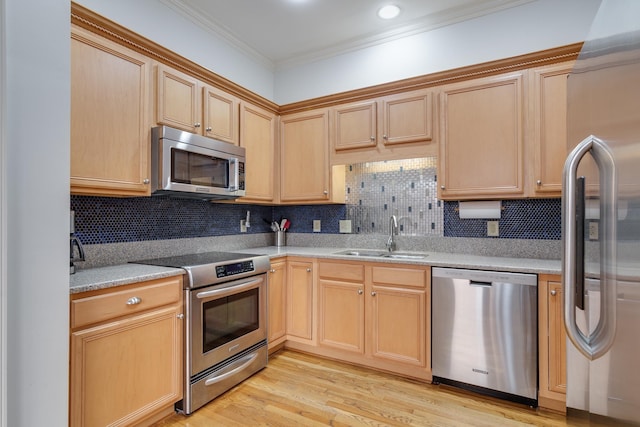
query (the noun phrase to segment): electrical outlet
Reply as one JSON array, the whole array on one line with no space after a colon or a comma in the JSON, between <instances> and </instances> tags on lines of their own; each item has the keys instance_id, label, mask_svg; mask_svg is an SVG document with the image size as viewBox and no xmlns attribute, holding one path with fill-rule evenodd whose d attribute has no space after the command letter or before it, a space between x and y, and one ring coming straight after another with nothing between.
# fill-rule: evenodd
<instances>
[{"instance_id":1,"label":"electrical outlet","mask_svg":"<svg viewBox=\"0 0 640 427\"><path fill-rule=\"evenodd\" d=\"M589 222L588 231L588 236L589 240L598 240L599 236L599 223L594 221L590 221L592 222Z\"/></svg>"},{"instance_id":2,"label":"electrical outlet","mask_svg":"<svg viewBox=\"0 0 640 427\"><path fill-rule=\"evenodd\" d=\"M340 220L339 223L339 232L342 233L351 233L352 231L352 229L351 220Z\"/></svg>"},{"instance_id":3,"label":"electrical outlet","mask_svg":"<svg viewBox=\"0 0 640 427\"><path fill-rule=\"evenodd\" d=\"M321 220L313 220L313 232L321 232Z\"/></svg>"},{"instance_id":4,"label":"electrical outlet","mask_svg":"<svg viewBox=\"0 0 640 427\"><path fill-rule=\"evenodd\" d=\"M240 220L240 232L242 233L246 233L247 231L246 220L242 219L244 220Z\"/></svg>"},{"instance_id":5,"label":"electrical outlet","mask_svg":"<svg viewBox=\"0 0 640 427\"><path fill-rule=\"evenodd\" d=\"M499 221L487 221L487 236L494 237L495 237L499 236Z\"/></svg>"}]
</instances>

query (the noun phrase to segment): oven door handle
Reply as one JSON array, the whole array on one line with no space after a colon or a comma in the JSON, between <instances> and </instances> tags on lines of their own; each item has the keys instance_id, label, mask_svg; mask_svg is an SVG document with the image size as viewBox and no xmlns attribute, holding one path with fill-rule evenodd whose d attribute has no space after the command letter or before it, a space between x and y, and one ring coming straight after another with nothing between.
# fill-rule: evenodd
<instances>
[{"instance_id":1,"label":"oven door handle","mask_svg":"<svg viewBox=\"0 0 640 427\"><path fill-rule=\"evenodd\" d=\"M242 357L226 368L230 370L220 375L216 374L210 378L205 381L205 386L209 386L215 384L224 380L230 377L243 370L247 367L253 363L258 356L258 352L255 352ZM239 364L241 366L235 366Z\"/></svg>"},{"instance_id":2,"label":"oven door handle","mask_svg":"<svg viewBox=\"0 0 640 427\"><path fill-rule=\"evenodd\" d=\"M263 279L257 279L251 281L236 285L231 285L226 287L218 288L214 290L200 292L196 293L196 298L202 299L211 297L220 296L224 294L240 292L254 287L263 281Z\"/></svg>"}]
</instances>

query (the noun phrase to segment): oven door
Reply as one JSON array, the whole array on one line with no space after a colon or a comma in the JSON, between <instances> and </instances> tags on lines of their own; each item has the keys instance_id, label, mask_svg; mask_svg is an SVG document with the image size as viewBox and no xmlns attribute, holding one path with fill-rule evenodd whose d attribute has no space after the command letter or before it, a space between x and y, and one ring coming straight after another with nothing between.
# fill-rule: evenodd
<instances>
[{"instance_id":1,"label":"oven door","mask_svg":"<svg viewBox=\"0 0 640 427\"><path fill-rule=\"evenodd\" d=\"M262 274L213 286L191 290L187 309L189 318L187 360L190 365L188 372L193 376L221 362L266 339L267 335L266 320L266 274Z\"/></svg>"}]
</instances>

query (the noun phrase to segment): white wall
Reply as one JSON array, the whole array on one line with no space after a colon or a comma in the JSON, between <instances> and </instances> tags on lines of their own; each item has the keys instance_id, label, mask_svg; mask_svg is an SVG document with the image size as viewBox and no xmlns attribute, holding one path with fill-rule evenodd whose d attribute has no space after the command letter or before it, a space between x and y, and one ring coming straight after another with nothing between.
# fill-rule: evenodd
<instances>
[{"instance_id":1,"label":"white wall","mask_svg":"<svg viewBox=\"0 0 640 427\"><path fill-rule=\"evenodd\" d=\"M246 54L232 47L220 37L204 29L178 14L159 0L78 0L77 3L129 29L234 82L270 100L274 100L274 72L263 64L259 63Z\"/></svg>"},{"instance_id":2,"label":"white wall","mask_svg":"<svg viewBox=\"0 0 640 427\"><path fill-rule=\"evenodd\" d=\"M69 19L70 4L68 0L3 0L5 4L4 28L6 39L6 93L2 93L5 113L7 200L8 358L7 425L14 427L49 426L66 426L68 407L68 310L69 288L68 260L69 204L69 122L70 118Z\"/></svg>"},{"instance_id":3,"label":"white wall","mask_svg":"<svg viewBox=\"0 0 640 427\"><path fill-rule=\"evenodd\" d=\"M275 83L275 102L281 105L293 102L460 67L519 55L584 41L601 0L538 0L493 14L372 47L277 72Z\"/></svg>"}]
</instances>

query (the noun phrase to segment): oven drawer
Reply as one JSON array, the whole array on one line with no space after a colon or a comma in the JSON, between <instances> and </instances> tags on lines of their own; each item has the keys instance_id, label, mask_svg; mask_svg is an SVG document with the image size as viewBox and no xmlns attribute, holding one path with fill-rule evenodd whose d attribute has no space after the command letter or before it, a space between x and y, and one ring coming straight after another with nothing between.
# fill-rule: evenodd
<instances>
[{"instance_id":1,"label":"oven drawer","mask_svg":"<svg viewBox=\"0 0 640 427\"><path fill-rule=\"evenodd\" d=\"M182 276L178 276L143 282L137 286L129 286L125 289L108 291L77 299L71 301L70 325L72 329L96 323L127 315L134 314L154 308L179 302L182 294Z\"/></svg>"}]
</instances>

